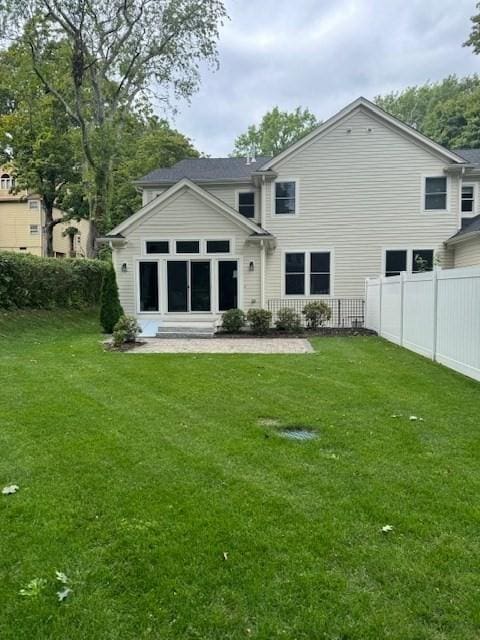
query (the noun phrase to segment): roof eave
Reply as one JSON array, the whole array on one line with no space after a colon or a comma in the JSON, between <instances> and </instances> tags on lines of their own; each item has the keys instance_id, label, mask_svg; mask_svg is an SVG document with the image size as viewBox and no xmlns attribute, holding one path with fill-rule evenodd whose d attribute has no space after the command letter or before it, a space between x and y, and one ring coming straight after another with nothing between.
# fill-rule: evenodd
<instances>
[{"instance_id":1,"label":"roof eave","mask_svg":"<svg viewBox=\"0 0 480 640\"><path fill-rule=\"evenodd\" d=\"M459 235L456 234L444 242L445 245L449 246L453 245L458 244L464 241L470 240L480 235L480 230L476 230L469 232L463 233Z\"/></svg>"}]
</instances>

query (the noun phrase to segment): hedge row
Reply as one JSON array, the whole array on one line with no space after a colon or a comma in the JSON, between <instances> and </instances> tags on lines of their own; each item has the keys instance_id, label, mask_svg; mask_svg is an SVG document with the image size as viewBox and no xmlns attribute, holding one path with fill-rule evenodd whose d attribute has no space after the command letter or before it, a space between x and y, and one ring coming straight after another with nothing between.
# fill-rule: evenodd
<instances>
[{"instance_id":1,"label":"hedge row","mask_svg":"<svg viewBox=\"0 0 480 640\"><path fill-rule=\"evenodd\" d=\"M0 252L0 308L6 309L19 308L34 308L38 309L59 308L80 308L99 304L101 287L104 274L109 267L108 263L98 260L45 258L24 254L9 252Z\"/></svg>"}]
</instances>

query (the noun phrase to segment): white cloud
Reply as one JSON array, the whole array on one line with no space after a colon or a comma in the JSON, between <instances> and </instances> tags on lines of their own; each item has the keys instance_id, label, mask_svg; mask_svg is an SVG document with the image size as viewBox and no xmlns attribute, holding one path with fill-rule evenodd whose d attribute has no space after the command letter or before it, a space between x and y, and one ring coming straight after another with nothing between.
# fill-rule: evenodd
<instances>
[{"instance_id":1,"label":"white cloud","mask_svg":"<svg viewBox=\"0 0 480 640\"><path fill-rule=\"evenodd\" d=\"M307 106L321 119L325 119L360 95L372 98L378 94L431 80L438 80L450 74L467 75L480 69L480 59L462 45L470 29L469 18L474 11L473 0L340 0L334 4L322 0L226 0L230 19L222 29L220 44L220 70L215 73L203 69L201 90L193 98L190 106L181 103L174 125L193 139L198 149L212 155L226 155L232 150L234 138L275 104L284 109L292 109L299 105Z\"/></svg>"}]
</instances>

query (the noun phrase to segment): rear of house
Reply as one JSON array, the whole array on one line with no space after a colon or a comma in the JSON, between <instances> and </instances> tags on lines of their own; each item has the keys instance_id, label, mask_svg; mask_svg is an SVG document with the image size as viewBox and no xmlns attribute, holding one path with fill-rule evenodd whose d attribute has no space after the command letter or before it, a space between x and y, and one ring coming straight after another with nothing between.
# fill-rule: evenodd
<instances>
[{"instance_id":1,"label":"rear of house","mask_svg":"<svg viewBox=\"0 0 480 640\"><path fill-rule=\"evenodd\" d=\"M294 306L299 311L308 300L324 299L340 312L337 320L345 325L361 323L365 278L379 274L394 275L400 272L452 267L464 258L450 241L462 228L474 223L477 210L476 163L429 140L361 97L276 158L205 158L184 160L171 168L155 171L136 182L143 195L143 208L114 229L107 238L114 250L114 260L122 305L125 311L154 326L182 322L216 322L226 308L269 308L274 311L283 306ZM478 248L472 247L470 260L478 259Z\"/></svg>"}]
</instances>

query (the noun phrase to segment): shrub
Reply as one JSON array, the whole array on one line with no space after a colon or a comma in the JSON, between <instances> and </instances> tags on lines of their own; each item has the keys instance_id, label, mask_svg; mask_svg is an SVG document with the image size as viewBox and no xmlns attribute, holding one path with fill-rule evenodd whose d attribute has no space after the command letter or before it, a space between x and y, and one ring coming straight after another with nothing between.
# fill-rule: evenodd
<instances>
[{"instance_id":1,"label":"shrub","mask_svg":"<svg viewBox=\"0 0 480 640\"><path fill-rule=\"evenodd\" d=\"M119 301L118 289L116 281L115 272L111 265L106 272L103 280L100 301L100 323L105 333L112 333L115 326L118 321L123 314L123 310Z\"/></svg>"},{"instance_id":2,"label":"shrub","mask_svg":"<svg viewBox=\"0 0 480 640\"><path fill-rule=\"evenodd\" d=\"M277 319L275 323L278 330L285 331L291 333L302 331L302 327L300 315L293 309L286 307L279 309L277 315Z\"/></svg>"},{"instance_id":3,"label":"shrub","mask_svg":"<svg viewBox=\"0 0 480 640\"><path fill-rule=\"evenodd\" d=\"M70 259L47 258L12 252L0 252L0 308L9 309L14 308L25 309L80 308L98 305L101 286L107 267L104 263L96 260L74 258Z\"/></svg>"},{"instance_id":4,"label":"shrub","mask_svg":"<svg viewBox=\"0 0 480 640\"><path fill-rule=\"evenodd\" d=\"M117 348L126 343L133 343L137 341L138 336L142 331L135 317L126 315L122 315L114 326L113 333L113 345Z\"/></svg>"},{"instance_id":5,"label":"shrub","mask_svg":"<svg viewBox=\"0 0 480 640\"><path fill-rule=\"evenodd\" d=\"M331 318L331 308L326 302L320 301L314 301L306 304L304 307L302 312L306 317L308 329L316 329L324 324L323 323Z\"/></svg>"},{"instance_id":6,"label":"shrub","mask_svg":"<svg viewBox=\"0 0 480 640\"><path fill-rule=\"evenodd\" d=\"M224 312L222 316L222 327L225 332L230 333L237 333L244 327L245 323L245 316L244 312L240 309L231 309Z\"/></svg>"},{"instance_id":7,"label":"shrub","mask_svg":"<svg viewBox=\"0 0 480 640\"><path fill-rule=\"evenodd\" d=\"M263 309L250 309L247 314L247 319L250 325L252 332L261 335L267 333L271 323L272 315L270 311Z\"/></svg>"}]
</instances>

